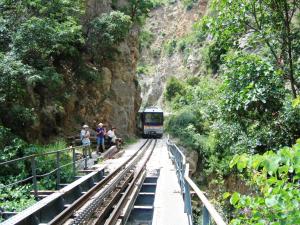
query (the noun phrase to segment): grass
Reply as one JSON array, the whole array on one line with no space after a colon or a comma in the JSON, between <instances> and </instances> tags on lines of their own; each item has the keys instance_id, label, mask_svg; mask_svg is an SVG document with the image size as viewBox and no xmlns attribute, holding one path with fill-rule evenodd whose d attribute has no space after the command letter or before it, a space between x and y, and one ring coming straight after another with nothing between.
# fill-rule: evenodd
<instances>
[{"instance_id":1,"label":"grass","mask_svg":"<svg viewBox=\"0 0 300 225\"><path fill-rule=\"evenodd\" d=\"M127 146L132 144L137 143L138 139L136 136L131 136L133 137L126 138L124 141L124 146Z\"/></svg>"},{"instance_id":2,"label":"grass","mask_svg":"<svg viewBox=\"0 0 300 225\"><path fill-rule=\"evenodd\" d=\"M39 149L41 149L41 152L48 152L52 151L61 150L67 148L67 144L64 140L60 139L51 144L44 146L38 146Z\"/></svg>"},{"instance_id":3,"label":"grass","mask_svg":"<svg viewBox=\"0 0 300 225\"><path fill-rule=\"evenodd\" d=\"M139 66L138 64L137 71L136 69L137 74L142 75L140 74L149 75L153 75L155 73L155 69L152 65L144 64L140 64Z\"/></svg>"}]
</instances>

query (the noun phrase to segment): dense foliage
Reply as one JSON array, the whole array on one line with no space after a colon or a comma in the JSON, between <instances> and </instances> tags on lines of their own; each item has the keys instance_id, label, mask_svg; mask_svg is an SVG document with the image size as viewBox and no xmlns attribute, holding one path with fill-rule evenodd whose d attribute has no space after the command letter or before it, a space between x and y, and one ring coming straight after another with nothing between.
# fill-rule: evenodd
<instances>
[{"instance_id":1,"label":"dense foliage","mask_svg":"<svg viewBox=\"0 0 300 225\"><path fill-rule=\"evenodd\" d=\"M11 128L13 132L28 140L28 130L37 128L43 121L40 109L45 108L50 105L55 107L61 112L72 90L65 89L73 83L98 82L102 75L99 71L104 59L113 60L113 56L117 51L118 45L128 37L129 31L134 23L147 16L153 4L150 0L137 1L132 0L125 3L117 1L112 2L113 11L99 14L90 18L85 14L85 0L67 0L45 1L41 0L27 1L16 0L18 1L0 1L0 101L1 105L0 112L0 123L7 127ZM91 61L94 66L87 65L87 61ZM48 136L47 132L43 136Z\"/></svg>"},{"instance_id":2,"label":"dense foliage","mask_svg":"<svg viewBox=\"0 0 300 225\"><path fill-rule=\"evenodd\" d=\"M178 50L189 56L192 47L197 47L203 55L203 68L207 70L201 73L209 73L206 77L190 79L183 81L172 78L168 82L164 97L174 113L167 122L167 129L173 135L179 138L184 146L199 153L201 164L200 168L207 174L208 180L232 177L239 170L243 170L244 178L248 185L245 189L250 193L242 195L236 192L231 197L230 203L237 209L228 217L234 219L231 224L299 224L299 217L296 212L299 207L299 141L294 147L290 148L283 146L292 146L300 136L299 77L300 71L298 66L300 55L298 50L300 46L298 35L300 30L299 13L300 1L257 1L243 0L231 1L216 0L211 3L209 13L194 25L194 31L183 39L177 41ZM229 167L230 162L238 167ZM227 204L226 209L230 209Z\"/></svg>"},{"instance_id":3,"label":"dense foliage","mask_svg":"<svg viewBox=\"0 0 300 225\"><path fill-rule=\"evenodd\" d=\"M84 38L81 29L79 18L83 11L83 5L81 0L71 1L61 1L47 2L36 0L38 1L1 1L0 6L0 24L1 22L0 36L5 38L1 38L0 51L0 71L1 75L0 90L0 95L1 107L0 112L1 124L11 128L17 134L24 135L23 129L27 129L34 124L37 118L36 107L31 99L39 97L42 107L45 91L40 91L47 88L54 97L53 90L58 90L64 86L63 75L57 70L57 62L60 58L67 57L71 57L78 54L78 47L84 43Z\"/></svg>"},{"instance_id":4,"label":"dense foliage","mask_svg":"<svg viewBox=\"0 0 300 225\"><path fill-rule=\"evenodd\" d=\"M103 52L110 53L114 49L113 47L120 43L125 38L129 31L130 27L132 23L130 17L119 11L114 11L107 14L103 14L99 17L95 18L91 23L90 35L89 40L91 43L92 52L93 52L95 56L99 55L99 52ZM105 57L105 55L102 56Z\"/></svg>"},{"instance_id":5,"label":"dense foliage","mask_svg":"<svg viewBox=\"0 0 300 225\"><path fill-rule=\"evenodd\" d=\"M300 186L299 182L300 178L300 142L299 142L291 148L285 147L276 152L270 151L267 152L262 155L246 155L246 154L235 156L231 162L231 167L236 166L239 171L246 170L247 179L253 191L251 195L242 195L236 192L231 195L228 193L223 194L225 198L231 196L230 201L236 209L234 217L230 224L259 224L263 225L268 224L299 224L300 222L299 206L300 202Z\"/></svg>"},{"instance_id":6,"label":"dense foliage","mask_svg":"<svg viewBox=\"0 0 300 225\"><path fill-rule=\"evenodd\" d=\"M121 42L125 41L133 24L140 21L148 15L149 11L153 4L151 0L130 0L125 4L112 1L113 11L100 14L86 20L89 15L85 8L86 2L82 0L57 0L53 1L35 0L18 0L14 1L0 0L0 7L0 142L0 162L6 161L21 157L65 148L66 144L61 142L48 146L40 146L35 138L30 137L31 132L41 131L39 138L46 142L50 142L50 136L57 135L56 121L62 121L61 114L65 113L65 108L69 98L77 88L73 85L83 86L87 83L99 83L102 75L99 71L105 59L113 60L113 56ZM32 186L30 182L26 182L20 185L10 185L17 181L31 176L31 164L30 159L1 167L0 175L0 211L20 211L36 201L30 193ZM36 157L37 174L45 174L56 168L56 155ZM39 189L55 189L55 174L38 180ZM72 181L71 166L66 166L61 172L62 183ZM61 164L70 163L71 157L69 152L61 154ZM47 120L50 113L54 120ZM40 125L48 126L44 131ZM35 141L30 145L28 141ZM116 9L113 4L119 5Z\"/></svg>"},{"instance_id":7,"label":"dense foliage","mask_svg":"<svg viewBox=\"0 0 300 225\"><path fill-rule=\"evenodd\" d=\"M296 20L289 21L297 16L298 1L291 2L287 1L278 2L274 1L242 1L213 1L211 8L211 13L195 25L193 33L180 41L180 49L184 51L197 43L204 46L202 52L206 54L208 72L218 73L220 79L217 85L211 81L204 88L201 84L203 80L197 85L192 85L187 82L178 81L174 82L173 78L168 82L165 94L166 99L174 110L179 112L169 120L169 129L180 137L180 130L190 129L184 139L191 148L198 149L202 155L204 146L196 143L205 137L209 147L201 157L210 158L206 165L209 171L213 171L211 164L219 164L217 171L225 174L229 172L227 164L235 153L263 153L270 149L278 149L286 145L292 145L300 135L299 123L300 115L299 108L292 104L298 100L293 100L298 89L296 83L292 84L291 75L297 80L298 70L295 59L300 56L297 50L300 45L294 37L286 37L288 31L285 26L289 25L293 28L292 33L296 32L299 26ZM208 94L208 100L213 102L208 107L203 102L202 96ZM287 38L290 42L293 58L289 58L289 44ZM287 10L289 20L284 23L285 19L284 14ZM279 54L283 59L279 61L275 59ZM291 59L294 65L290 68ZM277 50L275 56L273 50Z\"/></svg>"},{"instance_id":8,"label":"dense foliage","mask_svg":"<svg viewBox=\"0 0 300 225\"><path fill-rule=\"evenodd\" d=\"M11 184L31 176L32 173L31 168L31 163L30 159L28 159L5 165L1 167L0 176L0 210L9 211L19 211L24 209L36 201L30 192L32 188L31 182L24 183L16 185L11 185ZM60 142L47 146L30 145L15 135L8 129L0 125L0 148L2 149L0 152L0 162L4 162L10 160L34 154L39 154L50 151L62 149L66 147L65 142ZM56 155L49 156L41 156L36 158L37 174L39 175L48 173L56 167ZM38 188L43 190L46 189L55 189L55 173L42 179L38 179ZM73 179L71 166L67 166L61 170L61 178L62 182L69 182ZM71 155L67 152L61 153L61 166L71 162Z\"/></svg>"},{"instance_id":9,"label":"dense foliage","mask_svg":"<svg viewBox=\"0 0 300 225\"><path fill-rule=\"evenodd\" d=\"M283 78L289 81L291 92L294 98L295 98L299 90L299 77L296 71L298 66L299 32L298 22L295 22L300 6L300 0L289 1L287 0L279 1L275 0L261 1L242 0L232 1L214 0L212 4L213 10L219 17L210 17L206 22L206 26L214 36L214 40L221 43L227 51L230 47L237 48L241 48L249 50L256 50L257 53L269 57L272 61L274 67L281 70L283 74Z\"/></svg>"}]
</instances>

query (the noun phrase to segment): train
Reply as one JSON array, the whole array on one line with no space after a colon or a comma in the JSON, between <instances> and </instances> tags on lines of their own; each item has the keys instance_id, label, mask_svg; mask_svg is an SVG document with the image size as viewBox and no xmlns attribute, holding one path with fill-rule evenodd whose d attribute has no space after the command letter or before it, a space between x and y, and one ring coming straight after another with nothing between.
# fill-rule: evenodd
<instances>
[{"instance_id":1,"label":"train","mask_svg":"<svg viewBox=\"0 0 300 225\"><path fill-rule=\"evenodd\" d=\"M161 138L163 135L163 131L164 131L163 127L164 119L164 113L162 109L158 107L154 106L151 107L147 107L142 110L141 109L138 113L138 124L137 122L139 132L143 138L152 137Z\"/></svg>"}]
</instances>

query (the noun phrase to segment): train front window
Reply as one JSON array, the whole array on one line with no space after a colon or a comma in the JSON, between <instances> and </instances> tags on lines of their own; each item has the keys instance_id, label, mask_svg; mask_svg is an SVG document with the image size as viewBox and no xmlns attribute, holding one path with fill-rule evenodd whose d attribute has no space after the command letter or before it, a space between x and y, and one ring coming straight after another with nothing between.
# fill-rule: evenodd
<instances>
[{"instance_id":1,"label":"train front window","mask_svg":"<svg viewBox=\"0 0 300 225\"><path fill-rule=\"evenodd\" d=\"M146 113L145 116L145 124L148 125L162 125L163 123L163 114L161 113Z\"/></svg>"}]
</instances>

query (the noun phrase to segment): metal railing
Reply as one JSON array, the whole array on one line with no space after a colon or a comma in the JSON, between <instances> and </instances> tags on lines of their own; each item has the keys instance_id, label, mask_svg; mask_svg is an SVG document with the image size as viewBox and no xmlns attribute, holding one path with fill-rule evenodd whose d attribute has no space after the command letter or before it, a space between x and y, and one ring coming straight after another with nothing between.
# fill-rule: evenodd
<instances>
[{"instance_id":1,"label":"metal railing","mask_svg":"<svg viewBox=\"0 0 300 225\"><path fill-rule=\"evenodd\" d=\"M55 173L56 179L56 188L59 189L61 182L61 172L62 168L72 165L72 174L75 179L76 175L76 164L84 161L84 169L87 169L88 159L89 159L86 146L80 146L72 147L72 146L67 148L59 150L52 151L39 154L34 154L19 158L3 162L0 162L0 168L7 167L8 165L15 164L21 162L26 163L30 163L31 170L31 174L27 177L23 179L15 181L15 182L7 184L2 184L1 187L4 188L12 187L21 184L27 183L31 180L32 182L34 195L37 200L38 196L38 180L42 178L47 177ZM37 159L41 157L50 157L51 155L55 155L56 165L54 169L46 173L42 174L37 174ZM62 154L70 152L72 156L71 158L71 162L61 165ZM76 150L78 149L82 150L83 154L83 158L76 161Z\"/></svg>"},{"instance_id":2,"label":"metal railing","mask_svg":"<svg viewBox=\"0 0 300 225\"><path fill-rule=\"evenodd\" d=\"M201 201L203 205L202 221L202 225L207 225L211 224L211 219L218 225L226 225L223 219L201 190L197 186L192 180L189 176L189 166L184 155L180 149L173 143L172 144L169 139L167 142L168 149L171 154L172 161L174 162L176 169L178 179L183 197L184 198L185 212L188 216L190 224L193 224L192 209L191 197L190 188L194 191L197 196Z\"/></svg>"}]
</instances>

